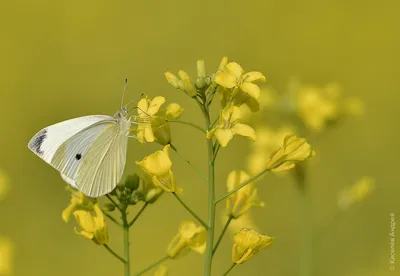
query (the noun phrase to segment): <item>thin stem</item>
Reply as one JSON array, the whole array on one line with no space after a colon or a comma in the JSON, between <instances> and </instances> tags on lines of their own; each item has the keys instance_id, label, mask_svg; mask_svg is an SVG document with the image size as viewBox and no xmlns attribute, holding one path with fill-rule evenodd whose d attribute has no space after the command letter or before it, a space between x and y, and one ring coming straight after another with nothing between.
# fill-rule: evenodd
<instances>
[{"instance_id":1,"label":"thin stem","mask_svg":"<svg viewBox=\"0 0 400 276\"><path fill-rule=\"evenodd\" d=\"M217 122L219 121L220 115L217 116L217 117L211 125L211 127L214 127Z\"/></svg>"},{"instance_id":2,"label":"thin stem","mask_svg":"<svg viewBox=\"0 0 400 276\"><path fill-rule=\"evenodd\" d=\"M213 255L214 255L219 245L222 240L225 233L229 226L231 221L232 221L233 217L231 216L229 216L221 233L213 249Z\"/></svg>"},{"instance_id":3,"label":"thin stem","mask_svg":"<svg viewBox=\"0 0 400 276\"><path fill-rule=\"evenodd\" d=\"M181 155L178 150L174 145L170 144L172 149L176 152L176 154L180 157L195 171L196 171L196 172L201 178L207 182L208 180L207 181L207 176L205 176L203 172L202 172L197 168L193 165L192 164L192 163Z\"/></svg>"},{"instance_id":4,"label":"thin stem","mask_svg":"<svg viewBox=\"0 0 400 276\"><path fill-rule=\"evenodd\" d=\"M106 244L102 245L114 256L118 259L123 263L126 263L126 260L120 256Z\"/></svg>"},{"instance_id":5,"label":"thin stem","mask_svg":"<svg viewBox=\"0 0 400 276\"><path fill-rule=\"evenodd\" d=\"M228 275L231 270L236 266L236 263L233 263L230 267L223 275L224 276Z\"/></svg>"},{"instance_id":6,"label":"thin stem","mask_svg":"<svg viewBox=\"0 0 400 276\"><path fill-rule=\"evenodd\" d=\"M195 128L199 130L205 134L207 133L206 130L199 126L193 123L180 120L167 120L167 122L176 123L178 123L188 125Z\"/></svg>"},{"instance_id":7,"label":"thin stem","mask_svg":"<svg viewBox=\"0 0 400 276\"><path fill-rule=\"evenodd\" d=\"M128 227L131 227L139 217L146 208L148 206L148 202L146 202L141 208L134 218L132 220L128 225Z\"/></svg>"},{"instance_id":8,"label":"thin stem","mask_svg":"<svg viewBox=\"0 0 400 276\"><path fill-rule=\"evenodd\" d=\"M103 209L101 209L105 216L107 217L113 222L120 227L122 227L122 224L119 222L109 214L102 208Z\"/></svg>"},{"instance_id":9,"label":"thin stem","mask_svg":"<svg viewBox=\"0 0 400 276\"><path fill-rule=\"evenodd\" d=\"M213 160L215 163L216 158L221 147L219 143L217 141L216 147L215 145Z\"/></svg>"},{"instance_id":10,"label":"thin stem","mask_svg":"<svg viewBox=\"0 0 400 276\"><path fill-rule=\"evenodd\" d=\"M130 276L130 252L129 229L129 225L127 221L126 209L122 213L123 228L124 232L123 234L124 254L124 258L126 261L124 267L124 275L126 276Z\"/></svg>"},{"instance_id":11,"label":"thin stem","mask_svg":"<svg viewBox=\"0 0 400 276\"><path fill-rule=\"evenodd\" d=\"M168 255L165 256L155 262L151 264L147 267L144 269L140 271L133 275L137 276L141 275L150 270L158 265L162 263L170 258Z\"/></svg>"},{"instance_id":12,"label":"thin stem","mask_svg":"<svg viewBox=\"0 0 400 276\"><path fill-rule=\"evenodd\" d=\"M200 223L207 229L210 227L194 212L194 211L190 209L178 195L174 192L172 193L174 196L187 211Z\"/></svg>"},{"instance_id":13,"label":"thin stem","mask_svg":"<svg viewBox=\"0 0 400 276\"><path fill-rule=\"evenodd\" d=\"M123 211L120 207L112 198L108 193L106 196L110 201L117 209L121 211L122 214Z\"/></svg>"},{"instance_id":14,"label":"thin stem","mask_svg":"<svg viewBox=\"0 0 400 276\"><path fill-rule=\"evenodd\" d=\"M214 238L215 216L215 181L215 170L213 141L211 139L207 139L208 157L208 182L209 186L208 193L208 223L209 227L207 231L206 247L205 258L205 266L204 270L205 276L211 276L212 267L213 247ZM204 107L201 109L205 117L205 120L209 130L211 129L210 115L207 109Z\"/></svg>"},{"instance_id":15,"label":"thin stem","mask_svg":"<svg viewBox=\"0 0 400 276\"><path fill-rule=\"evenodd\" d=\"M265 169L253 177L245 181L237 187L220 198L216 201L215 200L215 204L216 204L228 197L242 188L251 182L255 180L270 170L268 167L267 169Z\"/></svg>"}]
</instances>

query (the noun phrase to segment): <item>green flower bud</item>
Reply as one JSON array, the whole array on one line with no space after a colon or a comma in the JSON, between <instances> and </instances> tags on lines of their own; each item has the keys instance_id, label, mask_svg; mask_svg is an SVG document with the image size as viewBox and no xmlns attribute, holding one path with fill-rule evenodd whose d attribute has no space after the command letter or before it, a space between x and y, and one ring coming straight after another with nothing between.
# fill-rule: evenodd
<instances>
[{"instance_id":1,"label":"green flower bud","mask_svg":"<svg viewBox=\"0 0 400 276\"><path fill-rule=\"evenodd\" d=\"M135 191L138 188L139 184L139 178L137 174L132 174L134 175L128 175L126 178L125 183L125 187L131 190L131 191Z\"/></svg>"},{"instance_id":2,"label":"green flower bud","mask_svg":"<svg viewBox=\"0 0 400 276\"><path fill-rule=\"evenodd\" d=\"M103 208L105 211L110 212L111 212L115 210L115 205L111 203L108 203L104 205Z\"/></svg>"}]
</instances>

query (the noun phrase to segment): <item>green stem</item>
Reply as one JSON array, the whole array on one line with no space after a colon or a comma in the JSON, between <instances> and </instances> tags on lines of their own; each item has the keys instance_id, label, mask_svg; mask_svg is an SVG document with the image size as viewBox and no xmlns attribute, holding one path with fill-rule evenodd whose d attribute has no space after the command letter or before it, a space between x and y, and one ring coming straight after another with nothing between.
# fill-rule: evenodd
<instances>
[{"instance_id":1,"label":"green stem","mask_svg":"<svg viewBox=\"0 0 400 276\"><path fill-rule=\"evenodd\" d=\"M231 270L236 266L236 263L233 263L230 267L223 275L224 276L228 275Z\"/></svg>"},{"instance_id":2,"label":"green stem","mask_svg":"<svg viewBox=\"0 0 400 276\"><path fill-rule=\"evenodd\" d=\"M107 217L113 222L120 227L123 225L119 222L109 214L102 208L103 209L101 209L105 216Z\"/></svg>"},{"instance_id":3,"label":"green stem","mask_svg":"<svg viewBox=\"0 0 400 276\"><path fill-rule=\"evenodd\" d=\"M124 254L124 258L126 261L124 264L124 275L126 276L130 276L130 252L129 229L129 225L127 221L126 209L122 212L123 230L123 234Z\"/></svg>"},{"instance_id":4,"label":"green stem","mask_svg":"<svg viewBox=\"0 0 400 276\"><path fill-rule=\"evenodd\" d=\"M207 133L206 130L199 126L193 123L179 120L167 120L167 122L176 123L178 123L188 125L193 127L199 130L205 134Z\"/></svg>"},{"instance_id":5,"label":"green stem","mask_svg":"<svg viewBox=\"0 0 400 276\"><path fill-rule=\"evenodd\" d=\"M148 206L148 202L146 202L139 211L136 215L128 225L128 227L131 227L139 217L146 208Z\"/></svg>"},{"instance_id":6,"label":"green stem","mask_svg":"<svg viewBox=\"0 0 400 276\"><path fill-rule=\"evenodd\" d=\"M141 275L150 270L158 265L162 263L170 258L168 255L167 255L162 258L151 264L147 267L139 272L133 275L137 276Z\"/></svg>"},{"instance_id":7,"label":"green stem","mask_svg":"<svg viewBox=\"0 0 400 276\"><path fill-rule=\"evenodd\" d=\"M233 218L232 216L229 216L221 233L213 249L213 255L214 255L219 245L222 240L224 235L230 224Z\"/></svg>"},{"instance_id":8,"label":"green stem","mask_svg":"<svg viewBox=\"0 0 400 276\"><path fill-rule=\"evenodd\" d=\"M255 180L267 172L271 170L269 169L265 169L253 177L245 181L237 187L220 198L216 201L215 200L215 204L216 204L228 197L242 188L251 182Z\"/></svg>"},{"instance_id":9,"label":"green stem","mask_svg":"<svg viewBox=\"0 0 400 276\"><path fill-rule=\"evenodd\" d=\"M197 174L207 182L208 181L206 176L198 169L193 165L192 164L190 161L185 158L179 153L177 148L174 145L170 144L171 147L179 157L180 157L195 171L196 171Z\"/></svg>"},{"instance_id":10,"label":"green stem","mask_svg":"<svg viewBox=\"0 0 400 276\"><path fill-rule=\"evenodd\" d=\"M117 209L121 211L122 214L123 211L120 207L112 198L108 193L106 196L110 201Z\"/></svg>"},{"instance_id":11,"label":"green stem","mask_svg":"<svg viewBox=\"0 0 400 276\"><path fill-rule=\"evenodd\" d=\"M126 263L126 260L120 256L106 244L102 245L114 256L118 259L123 263Z\"/></svg>"},{"instance_id":12,"label":"green stem","mask_svg":"<svg viewBox=\"0 0 400 276\"><path fill-rule=\"evenodd\" d=\"M209 227L207 233L205 259L204 276L210 276L212 269L213 246L214 238L215 216L215 163L213 142L211 139L207 139L208 157L208 182L209 186L208 191L208 223ZM209 113L204 105L201 109L205 117L205 120L209 130L212 128Z\"/></svg>"},{"instance_id":13,"label":"green stem","mask_svg":"<svg viewBox=\"0 0 400 276\"><path fill-rule=\"evenodd\" d=\"M174 196L187 211L200 223L207 229L210 227L195 213L195 212L190 209L178 195L174 192L172 193Z\"/></svg>"},{"instance_id":14,"label":"green stem","mask_svg":"<svg viewBox=\"0 0 400 276\"><path fill-rule=\"evenodd\" d=\"M221 147L219 143L217 143L215 147L214 151L213 155L214 153L213 160L215 163L215 160Z\"/></svg>"}]
</instances>

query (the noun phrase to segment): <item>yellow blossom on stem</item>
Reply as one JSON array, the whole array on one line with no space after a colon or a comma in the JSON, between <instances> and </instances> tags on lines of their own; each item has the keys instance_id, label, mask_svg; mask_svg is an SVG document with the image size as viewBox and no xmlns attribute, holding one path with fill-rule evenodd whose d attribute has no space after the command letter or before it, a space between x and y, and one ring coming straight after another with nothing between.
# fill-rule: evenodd
<instances>
[{"instance_id":1,"label":"yellow blossom on stem","mask_svg":"<svg viewBox=\"0 0 400 276\"><path fill-rule=\"evenodd\" d=\"M259 107L259 103L257 101L260 95L260 87L254 82L266 82L265 76L262 73L254 71L245 73L241 66L235 62L226 63L227 61L225 56L221 62L219 70L215 77L215 82L221 86L217 89L221 98L221 102L223 106L231 102L236 105L247 104L253 112L258 111Z\"/></svg>"},{"instance_id":2,"label":"yellow blossom on stem","mask_svg":"<svg viewBox=\"0 0 400 276\"><path fill-rule=\"evenodd\" d=\"M228 212L228 216L230 216L236 219L243 215L245 213L252 207L256 206L259 207L263 207L264 203L258 199L257 190L252 182L245 186L239 190L228 197L226 201L226 207ZM227 182L228 193L240 185L240 184L249 179L249 175L243 171L233 171L228 175Z\"/></svg>"},{"instance_id":3,"label":"yellow blossom on stem","mask_svg":"<svg viewBox=\"0 0 400 276\"><path fill-rule=\"evenodd\" d=\"M75 228L75 232L80 235L95 242L96 244L101 245L108 243L109 240L107 227L103 213L98 205L99 204L95 204L93 208L94 214L90 211L84 210L77 210L73 213L79 226L80 226L81 230L79 231Z\"/></svg>"},{"instance_id":4,"label":"yellow blossom on stem","mask_svg":"<svg viewBox=\"0 0 400 276\"><path fill-rule=\"evenodd\" d=\"M163 150L156 151L156 152L146 157L141 161L137 161L136 164L143 170L152 177L153 183L158 187L162 189L166 192L176 192L176 186L174 174L171 170L172 162L169 156L170 154L170 145L168 145L163 148Z\"/></svg>"},{"instance_id":5,"label":"yellow blossom on stem","mask_svg":"<svg viewBox=\"0 0 400 276\"><path fill-rule=\"evenodd\" d=\"M238 233L234 237L235 244L233 245L232 252L232 261L237 264L241 264L248 260L260 251L270 246L275 238L260 234L253 230L244 228Z\"/></svg>"},{"instance_id":6,"label":"yellow blossom on stem","mask_svg":"<svg viewBox=\"0 0 400 276\"><path fill-rule=\"evenodd\" d=\"M367 177L363 177L357 181L354 185L348 188L343 189L339 194L338 202L340 209L344 210L348 208L352 205L359 202L363 201L374 189L375 183L374 185L375 180L373 178Z\"/></svg>"},{"instance_id":7,"label":"yellow blossom on stem","mask_svg":"<svg viewBox=\"0 0 400 276\"><path fill-rule=\"evenodd\" d=\"M160 110L158 114L152 119L151 125L154 135L158 143L165 145L170 144L172 140L171 135L170 124L169 126L168 120L174 120L178 119L183 115L184 109L180 105L175 103L170 103L166 109Z\"/></svg>"},{"instance_id":8,"label":"yellow blossom on stem","mask_svg":"<svg viewBox=\"0 0 400 276\"><path fill-rule=\"evenodd\" d=\"M299 161L303 161L315 155L314 151L304 138L299 138L294 135L289 135L284 138L283 145L280 149L271 154L270 159L267 163L266 168L272 171L284 171L295 167L295 163Z\"/></svg>"},{"instance_id":9,"label":"yellow blossom on stem","mask_svg":"<svg viewBox=\"0 0 400 276\"><path fill-rule=\"evenodd\" d=\"M68 185L66 189L71 192L71 198L69 206L65 208L62 212L62 219L66 222L68 222L70 218L74 211L79 210L89 210L87 211L93 210L94 204L98 203L97 202L97 199L88 197L84 194Z\"/></svg>"},{"instance_id":10,"label":"yellow blossom on stem","mask_svg":"<svg viewBox=\"0 0 400 276\"><path fill-rule=\"evenodd\" d=\"M145 202L150 203L154 203L164 192L165 191L154 184L152 178L149 174L145 173L139 175L139 186L137 190L141 195L141 199Z\"/></svg>"},{"instance_id":11,"label":"yellow blossom on stem","mask_svg":"<svg viewBox=\"0 0 400 276\"><path fill-rule=\"evenodd\" d=\"M175 258L179 255L186 253L189 249L194 251L200 254L204 253L206 246L206 232L205 228L198 225L192 221L184 221L180 224L179 231L168 246L167 253L170 258Z\"/></svg>"},{"instance_id":12,"label":"yellow blossom on stem","mask_svg":"<svg viewBox=\"0 0 400 276\"><path fill-rule=\"evenodd\" d=\"M167 266L163 265L160 265L155 272L154 276L168 276L168 270Z\"/></svg>"},{"instance_id":13,"label":"yellow blossom on stem","mask_svg":"<svg viewBox=\"0 0 400 276\"><path fill-rule=\"evenodd\" d=\"M211 139L214 135L221 146L224 147L229 143L233 136L238 135L246 137L254 141L256 137L254 130L248 125L239 123L238 121L240 118L240 109L236 106L229 105L221 111L219 121L215 127L207 133L207 138Z\"/></svg>"},{"instance_id":14,"label":"yellow blossom on stem","mask_svg":"<svg viewBox=\"0 0 400 276\"><path fill-rule=\"evenodd\" d=\"M137 138L142 142L152 142L156 139L153 132L152 123L155 118L156 113L160 110L160 108L165 102L165 97L157 96L151 100L146 97L140 100L137 105L138 115L137 121L138 125L137 130Z\"/></svg>"}]
</instances>

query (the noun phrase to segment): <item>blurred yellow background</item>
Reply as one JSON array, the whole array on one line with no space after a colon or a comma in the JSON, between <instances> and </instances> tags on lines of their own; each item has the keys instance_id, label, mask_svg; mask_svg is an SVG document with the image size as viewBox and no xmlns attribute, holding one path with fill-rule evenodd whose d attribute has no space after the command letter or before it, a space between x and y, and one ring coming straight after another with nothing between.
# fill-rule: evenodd
<instances>
[{"instance_id":1,"label":"blurred yellow background","mask_svg":"<svg viewBox=\"0 0 400 276\"><path fill-rule=\"evenodd\" d=\"M398 162L399 130L398 121L400 42L398 12L400 5L395 1L183 1L39 1L3 1L0 13L1 32L0 55L1 110L0 167L9 175L11 186L8 194L0 203L0 236L7 236L13 241L15 254L13 262L15 275L75 275L122 275L123 267L102 248L73 233L73 223L65 224L61 219L61 211L69 203L69 196L58 173L28 150L27 143L34 134L44 127L63 120L90 114L114 114L119 107L124 78L130 79L126 100L137 100L142 93L165 96L169 102L177 102L185 108L184 119L204 124L196 105L183 93L169 86L163 72L182 69L195 76L196 59L204 59L209 72L215 71L223 55L240 63L244 69L262 71L267 78L268 85L279 91L284 91L291 76L300 76L304 82L320 85L333 81L339 83L346 95L360 98L366 105L365 116L358 119L350 118L338 128L328 131L313 143L317 157L311 161L310 182L315 223L319 229L337 213L336 197L339 191L365 175L376 178L376 188L370 197L350 210L317 241L315 265L316 275L396 275L389 271L389 213L394 212L400 217ZM301 240L297 192L292 179L267 176L257 183L266 207L252 211L259 230L277 238L272 246L245 264L236 267L230 275L298 275ZM170 195L165 195L144 213L131 232L132 245L131 250L133 272L165 254L166 247L178 228L179 222L190 217ZM174 170L179 185L184 188L186 201L205 218L207 185L173 152ZM206 169L205 142L196 131L181 125L172 125L174 144L202 170ZM224 194L226 175L233 169L241 169L246 167L244 156L250 142L236 138L220 155L217 162L217 193ZM194 252L179 260L167 262L171 275L202 275L203 259ZM136 171L135 162L160 147L156 145L141 145L133 139L129 141L126 174ZM230 264L231 239L228 235L223 242L214 262L215 275L220 275ZM122 253L120 230L111 226L111 245ZM217 213L223 214L223 203Z\"/></svg>"}]
</instances>

